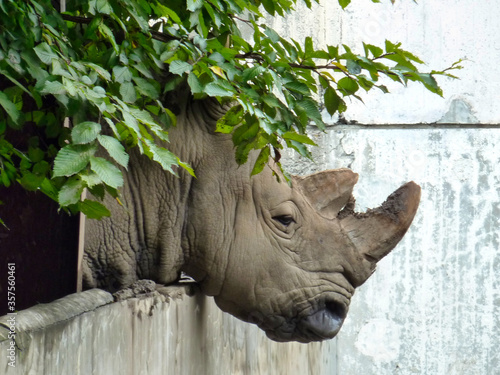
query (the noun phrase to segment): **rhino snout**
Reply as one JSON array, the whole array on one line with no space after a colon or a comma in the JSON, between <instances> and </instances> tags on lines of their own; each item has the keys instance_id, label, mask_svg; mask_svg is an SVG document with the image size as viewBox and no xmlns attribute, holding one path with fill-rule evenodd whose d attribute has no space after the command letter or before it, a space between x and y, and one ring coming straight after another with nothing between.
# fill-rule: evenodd
<instances>
[{"instance_id":1,"label":"rhino snout","mask_svg":"<svg viewBox=\"0 0 500 375\"><path fill-rule=\"evenodd\" d=\"M322 341L335 337L340 330L347 314L347 307L341 303L333 301L328 301L321 307L313 311L308 315L299 319L293 319L282 322L277 328L269 329L262 327L266 332L267 336L272 340L280 342L296 341L304 343L308 343L314 341Z\"/></svg>"},{"instance_id":2,"label":"rhino snout","mask_svg":"<svg viewBox=\"0 0 500 375\"><path fill-rule=\"evenodd\" d=\"M345 319L347 312L344 306L335 302L327 302L324 308L322 308L301 320L299 324L299 328L309 341L319 341L335 337L339 331Z\"/></svg>"}]
</instances>

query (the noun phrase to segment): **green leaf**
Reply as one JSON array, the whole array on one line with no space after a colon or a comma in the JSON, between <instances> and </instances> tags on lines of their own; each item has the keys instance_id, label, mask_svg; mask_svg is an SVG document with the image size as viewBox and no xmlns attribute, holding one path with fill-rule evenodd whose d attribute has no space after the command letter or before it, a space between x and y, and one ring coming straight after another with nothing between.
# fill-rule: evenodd
<instances>
[{"instance_id":1,"label":"green leaf","mask_svg":"<svg viewBox=\"0 0 500 375\"><path fill-rule=\"evenodd\" d=\"M79 200L80 202L81 195L85 186L82 180L75 178L70 178L61 188L58 195L58 201L61 206L66 206L77 203Z\"/></svg>"},{"instance_id":2,"label":"green leaf","mask_svg":"<svg viewBox=\"0 0 500 375\"><path fill-rule=\"evenodd\" d=\"M9 176L6 171L7 170L1 169L0 172L0 179L4 186L8 188L9 186L10 188L11 182Z\"/></svg>"},{"instance_id":3,"label":"green leaf","mask_svg":"<svg viewBox=\"0 0 500 375\"><path fill-rule=\"evenodd\" d=\"M119 83L129 82L132 78L132 74L130 70L127 66L117 66L113 67L113 76L115 81Z\"/></svg>"},{"instance_id":4,"label":"green leaf","mask_svg":"<svg viewBox=\"0 0 500 375\"><path fill-rule=\"evenodd\" d=\"M160 9L164 16L167 16L172 19L172 21L178 24L181 24L182 22L176 12L175 12L171 9L159 3L155 5Z\"/></svg>"},{"instance_id":5,"label":"green leaf","mask_svg":"<svg viewBox=\"0 0 500 375\"><path fill-rule=\"evenodd\" d=\"M87 187L92 188L96 186L97 185L102 184L102 181L99 176L95 173L92 172L88 174L81 174L80 176L82 180L86 185Z\"/></svg>"},{"instance_id":6,"label":"green leaf","mask_svg":"<svg viewBox=\"0 0 500 375\"><path fill-rule=\"evenodd\" d=\"M205 86L204 92L208 95L214 97L231 97L235 94L234 89L227 81L217 81L215 82L211 82Z\"/></svg>"},{"instance_id":7,"label":"green leaf","mask_svg":"<svg viewBox=\"0 0 500 375\"><path fill-rule=\"evenodd\" d=\"M57 201L58 193L58 191L53 181L48 179L49 178L45 178L39 187L42 192L55 201Z\"/></svg>"},{"instance_id":8,"label":"green leaf","mask_svg":"<svg viewBox=\"0 0 500 375\"><path fill-rule=\"evenodd\" d=\"M70 176L79 172L86 167L89 162L91 157L95 154L97 148L95 144L87 144L85 145L68 145L62 148L58 153L54 161L54 177L65 176Z\"/></svg>"},{"instance_id":9,"label":"green leaf","mask_svg":"<svg viewBox=\"0 0 500 375\"><path fill-rule=\"evenodd\" d=\"M78 205L79 210L84 214L90 219L96 219L100 220L103 217L107 217L112 216L110 212L105 206L98 202L87 199L86 198L83 202L79 202Z\"/></svg>"},{"instance_id":10,"label":"green leaf","mask_svg":"<svg viewBox=\"0 0 500 375\"><path fill-rule=\"evenodd\" d=\"M340 103L340 99L334 89L330 87L328 87L325 91L324 96L324 100L325 106L329 114L332 116L335 114L339 107Z\"/></svg>"},{"instance_id":11,"label":"green leaf","mask_svg":"<svg viewBox=\"0 0 500 375\"><path fill-rule=\"evenodd\" d=\"M301 82L295 81L293 81L286 84L285 85L286 88L292 91L299 93L303 95L309 95L310 93L309 87L305 84Z\"/></svg>"},{"instance_id":12,"label":"green leaf","mask_svg":"<svg viewBox=\"0 0 500 375\"><path fill-rule=\"evenodd\" d=\"M190 73L189 73L187 81L193 94L198 94L203 92L203 86L200 81L198 77L192 72Z\"/></svg>"},{"instance_id":13,"label":"green leaf","mask_svg":"<svg viewBox=\"0 0 500 375\"><path fill-rule=\"evenodd\" d=\"M33 173L28 172L21 177L20 182L23 187L27 190L32 191L36 191L45 178L45 176Z\"/></svg>"},{"instance_id":14,"label":"green leaf","mask_svg":"<svg viewBox=\"0 0 500 375\"><path fill-rule=\"evenodd\" d=\"M344 10L349 4L350 4L351 0L339 0L339 3Z\"/></svg>"},{"instance_id":15,"label":"green leaf","mask_svg":"<svg viewBox=\"0 0 500 375\"><path fill-rule=\"evenodd\" d=\"M15 123L18 123L20 116L20 112L17 108L16 106L8 97L4 92L0 91L0 104Z\"/></svg>"},{"instance_id":16,"label":"green leaf","mask_svg":"<svg viewBox=\"0 0 500 375\"><path fill-rule=\"evenodd\" d=\"M111 79L111 74L103 67L99 65L93 63L87 62L88 63L84 64L93 70L106 81L110 81Z\"/></svg>"},{"instance_id":17,"label":"green leaf","mask_svg":"<svg viewBox=\"0 0 500 375\"><path fill-rule=\"evenodd\" d=\"M305 99L297 101L295 109L298 110L299 108L303 110L309 119L313 119L316 124L316 125L322 129L324 129L325 125L322 120L321 113L319 112L318 105L316 102L311 99Z\"/></svg>"},{"instance_id":18,"label":"green leaf","mask_svg":"<svg viewBox=\"0 0 500 375\"><path fill-rule=\"evenodd\" d=\"M194 12L199 9L203 7L204 0L187 0L186 7L189 11Z\"/></svg>"},{"instance_id":19,"label":"green leaf","mask_svg":"<svg viewBox=\"0 0 500 375\"><path fill-rule=\"evenodd\" d=\"M106 135L100 135L97 137L100 144L106 149L108 153L115 161L126 169L128 165L129 160L129 156L124 147L117 139Z\"/></svg>"},{"instance_id":20,"label":"green leaf","mask_svg":"<svg viewBox=\"0 0 500 375\"><path fill-rule=\"evenodd\" d=\"M269 15L274 15L275 13L275 1L271 0L261 0L264 7L267 13L271 14Z\"/></svg>"},{"instance_id":21,"label":"green leaf","mask_svg":"<svg viewBox=\"0 0 500 375\"><path fill-rule=\"evenodd\" d=\"M338 89L345 95L352 95L359 90L359 86L356 81L356 80L350 77L344 77L338 81Z\"/></svg>"},{"instance_id":22,"label":"green leaf","mask_svg":"<svg viewBox=\"0 0 500 375\"><path fill-rule=\"evenodd\" d=\"M273 108L280 108L284 105L272 94L268 94L261 97L262 101L270 107Z\"/></svg>"},{"instance_id":23,"label":"green leaf","mask_svg":"<svg viewBox=\"0 0 500 375\"><path fill-rule=\"evenodd\" d=\"M180 166L188 172L191 176L196 177L194 170L188 163L183 163L185 162L178 161L178 165Z\"/></svg>"},{"instance_id":24,"label":"green leaf","mask_svg":"<svg viewBox=\"0 0 500 375\"><path fill-rule=\"evenodd\" d=\"M268 27L265 28L265 33L273 43L277 44L279 42L280 38L278 33L274 30Z\"/></svg>"},{"instance_id":25,"label":"green leaf","mask_svg":"<svg viewBox=\"0 0 500 375\"><path fill-rule=\"evenodd\" d=\"M123 101L129 103L134 103L137 99L137 97L134 85L130 82L125 82L120 85L120 87L119 91Z\"/></svg>"},{"instance_id":26,"label":"green leaf","mask_svg":"<svg viewBox=\"0 0 500 375\"><path fill-rule=\"evenodd\" d=\"M387 40L385 42L385 48L387 53L392 53L397 51L401 45L401 43L392 43L391 41Z\"/></svg>"},{"instance_id":27,"label":"green leaf","mask_svg":"<svg viewBox=\"0 0 500 375\"><path fill-rule=\"evenodd\" d=\"M28 89L24 87L22 83L21 83L9 74L10 73L3 69L0 69L0 75L4 75L7 78L17 86L29 95L33 97L33 95ZM0 53L1 55L1 51ZM0 59L1 61L1 57Z\"/></svg>"},{"instance_id":28,"label":"green leaf","mask_svg":"<svg viewBox=\"0 0 500 375\"><path fill-rule=\"evenodd\" d=\"M423 83L426 88L430 91L440 96L444 96L442 90L435 79L432 74L417 73L413 73L412 75L412 79Z\"/></svg>"},{"instance_id":29,"label":"green leaf","mask_svg":"<svg viewBox=\"0 0 500 375\"><path fill-rule=\"evenodd\" d=\"M297 151L300 155L309 159L312 159L311 153L310 153L305 144L293 140L289 140L291 141L287 142L287 145Z\"/></svg>"},{"instance_id":30,"label":"green leaf","mask_svg":"<svg viewBox=\"0 0 500 375\"><path fill-rule=\"evenodd\" d=\"M184 61L180 60L175 60L170 63L169 68L169 72L173 74L179 75L183 75L184 73L188 73L193 69L192 65Z\"/></svg>"},{"instance_id":31,"label":"green leaf","mask_svg":"<svg viewBox=\"0 0 500 375\"><path fill-rule=\"evenodd\" d=\"M255 175L261 172L269 160L270 154L270 148L267 146L261 150L252 170L251 175Z\"/></svg>"},{"instance_id":32,"label":"green leaf","mask_svg":"<svg viewBox=\"0 0 500 375\"><path fill-rule=\"evenodd\" d=\"M46 94L61 95L66 93L66 89L64 85L61 82L57 81L46 81L41 91L39 91L43 94Z\"/></svg>"},{"instance_id":33,"label":"green leaf","mask_svg":"<svg viewBox=\"0 0 500 375\"><path fill-rule=\"evenodd\" d=\"M29 147L28 152L28 156L29 158L32 163L37 163L42 161L45 155L45 154L40 148L36 147Z\"/></svg>"},{"instance_id":34,"label":"green leaf","mask_svg":"<svg viewBox=\"0 0 500 375\"><path fill-rule=\"evenodd\" d=\"M116 189L117 188L123 185L123 177L121 171L113 164L107 160L100 157L96 157L92 156L90 159L91 170L94 171L105 184Z\"/></svg>"},{"instance_id":35,"label":"green leaf","mask_svg":"<svg viewBox=\"0 0 500 375\"><path fill-rule=\"evenodd\" d=\"M115 38L112 31L108 26L103 23L101 23L98 28L101 33L109 40L113 47L116 53L118 54L120 53L120 49L116 42Z\"/></svg>"},{"instance_id":36,"label":"green leaf","mask_svg":"<svg viewBox=\"0 0 500 375\"><path fill-rule=\"evenodd\" d=\"M95 140L101 131L101 125L98 123L89 121L85 121L75 126L71 131L72 138L74 144L86 144L91 142Z\"/></svg>"},{"instance_id":37,"label":"green leaf","mask_svg":"<svg viewBox=\"0 0 500 375\"><path fill-rule=\"evenodd\" d=\"M140 93L152 99L157 99L159 95L159 92L157 88L151 83L147 80L139 77L133 77L133 81L135 82Z\"/></svg>"},{"instance_id":38,"label":"green leaf","mask_svg":"<svg viewBox=\"0 0 500 375\"><path fill-rule=\"evenodd\" d=\"M266 70L263 66L259 65L255 66L247 69L246 68L242 75L242 81L245 82L252 80Z\"/></svg>"},{"instance_id":39,"label":"green leaf","mask_svg":"<svg viewBox=\"0 0 500 375\"><path fill-rule=\"evenodd\" d=\"M346 66L349 72L350 73L354 75L361 73L361 67L356 61L349 59L348 59L346 63Z\"/></svg>"},{"instance_id":40,"label":"green leaf","mask_svg":"<svg viewBox=\"0 0 500 375\"><path fill-rule=\"evenodd\" d=\"M245 142L238 144L235 151L235 158L238 165L241 165L247 162L249 153L254 147L253 148L253 143L249 141L245 141Z\"/></svg>"},{"instance_id":41,"label":"green leaf","mask_svg":"<svg viewBox=\"0 0 500 375\"><path fill-rule=\"evenodd\" d=\"M43 63L47 64L51 64L53 58L57 60L58 56L45 41L34 47L34 50L36 54Z\"/></svg>"},{"instance_id":42,"label":"green leaf","mask_svg":"<svg viewBox=\"0 0 500 375\"><path fill-rule=\"evenodd\" d=\"M225 113L223 117L218 120L216 126L216 131L222 133L227 133L225 134L231 133L234 129L234 127L242 123L244 111L241 105L237 105L232 107Z\"/></svg>"},{"instance_id":43,"label":"green leaf","mask_svg":"<svg viewBox=\"0 0 500 375\"><path fill-rule=\"evenodd\" d=\"M109 0L90 0L89 3L89 9L92 14L95 14L95 12L100 13L107 14L109 15L113 10L108 1Z\"/></svg>"},{"instance_id":44,"label":"green leaf","mask_svg":"<svg viewBox=\"0 0 500 375\"><path fill-rule=\"evenodd\" d=\"M367 58L368 56L368 51L372 53L373 57L376 58L380 57L383 53L383 49L379 47L369 44L364 44L365 54Z\"/></svg>"},{"instance_id":45,"label":"green leaf","mask_svg":"<svg viewBox=\"0 0 500 375\"><path fill-rule=\"evenodd\" d=\"M288 140L293 140L300 143L305 144L316 146L315 142L312 141L307 135L303 134L297 134L299 133L288 131L290 132L287 132L282 135L283 139Z\"/></svg>"},{"instance_id":46,"label":"green leaf","mask_svg":"<svg viewBox=\"0 0 500 375\"><path fill-rule=\"evenodd\" d=\"M164 170L166 170L175 175L177 175L175 171L171 167L178 165L178 158L171 152L163 148L159 147L150 141L145 139L145 142L149 148L152 155L152 159L160 164Z\"/></svg>"},{"instance_id":47,"label":"green leaf","mask_svg":"<svg viewBox=\"0 0 500 375\"><path fill-rule=\"evenodd\" d=\"M242 143L246 140L249 140L255 137L258 133L260 128L258 122L251 118L246 118L246 121L242 124L234 131L233 136L233 141L236 146Z\"/></svg>"}]
</instances>

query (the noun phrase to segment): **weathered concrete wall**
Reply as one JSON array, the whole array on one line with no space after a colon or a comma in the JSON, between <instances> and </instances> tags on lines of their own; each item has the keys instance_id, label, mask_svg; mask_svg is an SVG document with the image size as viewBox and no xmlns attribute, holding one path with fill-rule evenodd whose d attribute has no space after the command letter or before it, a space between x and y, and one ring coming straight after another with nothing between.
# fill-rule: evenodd
<instances>
[{"instance_id":1,"label":"weathered concrete wall","mask_svg":"<svg viewBox=\"0 0 500 375\"><path fill-rule=\"evenodd\" d=\"M295 343L280 344L272 342L255 326L243 323L220 311L211 299L198 295L189 298L182 289L169 288L160 294L109 304L110 294L95 290L81 296L71 296L73 305L78 297L81 310L91 306L93 310L66 320L55 319L44 329L37 329L33 332L18 334L20 348L17 352L16 368L10 367L5 355L8 351L9 340L0 342L0 373L8 375L114 375L149 375L164 374L187 375L195 374L214 375L229 374L233 375L274 374L334 374L336 366L335 341L324 345L317 343L306 345ZM18 328L25 330L26 326L23 322L23 313L18 313ZM40 321L36 312L28 312L30 321ZM6 329L0 328L0 334L5 333ZM96 301L102 303L100 307L95 306Z\"/></svg>"},{"instance_id":2,"label":"weathered concrete wall","mask_svg":"<svg viewBox=\"0 0 500 375\"><path fill-rule=\"evenodd\" d=\"M449 0L445 1L431 0L415 2L411 0L395 0L394 5L388 0L381 0L380 5L367 0L354 0L343 12L336 1L322 1L310 11L303 4L296 4L297 12L291 15L284 21L279 18L267 22L283 34L300 40L309 34L317 46L348 44L358 55L363 53L362 42L383 46L386 39L402 43L403 48L413 52L428 64L420 70L444 69L460 59L465 59L463 70L455 72L461 79L437 78L445 94L443 99L428 92L418 84L409 84L407 88L392 82L387 82L392 94L387 95L376 89L365 95L360 91L365 103L354 101L348 104L349 109L345 115L347 120L354 120L364 124L444 123L471 123L494 124L500 123L500 107L496 103L500 89L500 48L498 41L500 30L500 3L496 0Z\"/></svg>"}]
</instances>

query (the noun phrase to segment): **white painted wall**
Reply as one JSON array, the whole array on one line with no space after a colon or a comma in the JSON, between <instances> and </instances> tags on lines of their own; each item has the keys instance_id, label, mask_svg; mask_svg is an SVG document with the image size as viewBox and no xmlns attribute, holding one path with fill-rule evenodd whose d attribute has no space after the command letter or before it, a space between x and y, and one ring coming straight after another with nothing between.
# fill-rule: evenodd
<instances>
[{"instance_id":1,"label":"white painted wall","mask_svg":"<svg viewBox=\"0 0 500 375\"><path fill-rule=\"evenodd\" d=\"M380 5L367 0L353 0L344 12L336 1L322 1L310 11L303 4L297 5L297 11L284 22L279 18L268 22L282 34L300 39L307 35L311 36L318 46L346 44L359 54L363 53L362 41L383 46L386 39L403 43L403 48L413 52L427 63L421 70L444 69L459 59L466 59L463 70L456 72L461 79L440 78L439 82L445 93L443 98L428 92L418 84L410 84L408 88L392 83L388 85L392 93L388 95L375 91L363 96L364 103L353 101L346 114L346 119L368 124L433 123L438 122L495 124L500 123L500 108L497 104L500 90L500 21L500 3L495 0L446 0L423 0L416 3L411 0L396 0L393 6L389 0L381 0Z\"/></svg>"}]
</instances>

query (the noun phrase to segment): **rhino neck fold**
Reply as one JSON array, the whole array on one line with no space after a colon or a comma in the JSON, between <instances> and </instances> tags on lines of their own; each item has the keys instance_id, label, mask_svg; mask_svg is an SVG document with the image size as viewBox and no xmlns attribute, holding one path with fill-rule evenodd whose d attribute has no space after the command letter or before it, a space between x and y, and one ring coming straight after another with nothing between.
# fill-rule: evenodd
<instances>
[{"instance_id":1,"label":"rhino neck fold","mask_svg":"<svg viewBox=\"0 0 500 375\"><path fill-rule=\"evenodd\" d=\"M135 255L137 266L137 279L152 279L161 283L170 283L177 279L181 266L184 262L184 255L181 249L182 232L186 215L186 209L192 178L188 173L180 172L183 178L178 178L164 171L157 165L144 165L151 162L145 156L135 155L136 160L131 165L137 165L128 171L129 180L122 193L128 218L130 245Z\"/></svg>"}]
</instances>

